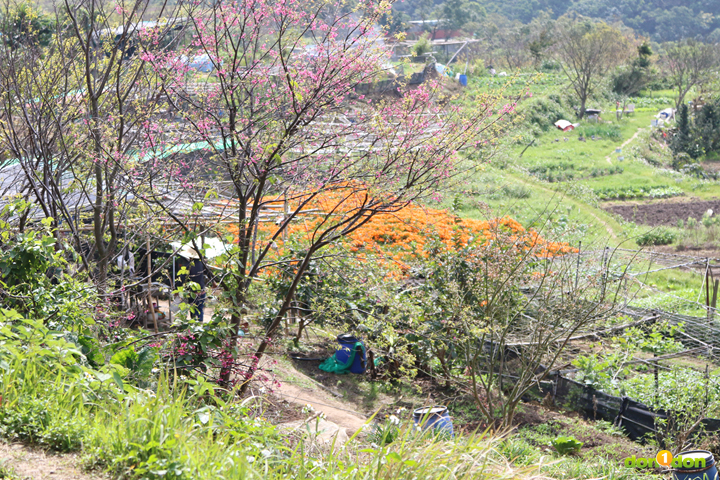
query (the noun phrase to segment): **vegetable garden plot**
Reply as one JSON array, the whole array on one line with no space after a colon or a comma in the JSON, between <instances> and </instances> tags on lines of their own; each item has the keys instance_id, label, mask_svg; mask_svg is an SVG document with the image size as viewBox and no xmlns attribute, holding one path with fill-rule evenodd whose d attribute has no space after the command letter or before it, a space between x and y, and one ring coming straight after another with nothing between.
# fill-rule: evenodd
<instances>
[{"instance_id":1,"label":"vegetable garden plot","mask_svg":"<svg viewBox=\"0 0 720 480\"><path fill-rule=\"evenodd\" d=\"M640 327L627 328L621 335L603 338L600 352L592 351L575 356L572 362L574 369L552 373L553 389L543 393L551 393L556 404L580 412L592 419L612 421L624 429L631 439L642 441L652 439L663 445L674 445L680 448L706 434L720 431L720 367L717 354L720 344L715 321L697 317L683 316L667 312L628 308L623 313L632 318L653 319Z\"/></svg>"},{"instance_id":2,"label":"vegetable garden plot","mask_svg":"<svg viewBox=\"0 0 720 480\"><path fill-rule=\"evenodd\" d=\"M595 251L581 251L577 256L577 276L601 274L609 280L607 288L618 288L617 315L595 324L596 332L580 332L571 339L568 350L576 352L566 359L573 368L552 373L553 387L540 389L541 396L549 394L559 406L582 412L590 418L612 421L623 428L633 440L653 440L665 445L680 448L694 442L703 435L720 430L720 322L716 313L717 284L713 277L714 259L642 251L609 249ZM692 288L689 295L682 292L663 292L657 285L662 275L681 275Z\"/></svg>"}]
</instances>

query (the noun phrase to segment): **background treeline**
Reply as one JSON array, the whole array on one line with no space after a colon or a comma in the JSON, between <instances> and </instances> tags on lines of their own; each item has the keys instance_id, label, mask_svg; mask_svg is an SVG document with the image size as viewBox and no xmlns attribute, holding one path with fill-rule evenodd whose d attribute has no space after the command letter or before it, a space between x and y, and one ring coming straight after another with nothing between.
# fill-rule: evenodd
<instances>
[{"instance_id":1,"label":"background treeline","mask_svg":"<svg viewBox=\"0 0 720 480\"><path fill-rule=\"evenodd\" d=\"M696 36L709 36L714 41L720 41L720 2L712 0L517 0L510 1L493 0L406 0L393 6L395 25L412 20L447 19L452 27L460 27L480 37L487 28L481 24L485 21L504 27L513 22L528 24L543 14L553 19L569 13L574 13L611 22L619 21L641 34L650 36L654 41L673 41Z\"/></svg>"}]
</instances>

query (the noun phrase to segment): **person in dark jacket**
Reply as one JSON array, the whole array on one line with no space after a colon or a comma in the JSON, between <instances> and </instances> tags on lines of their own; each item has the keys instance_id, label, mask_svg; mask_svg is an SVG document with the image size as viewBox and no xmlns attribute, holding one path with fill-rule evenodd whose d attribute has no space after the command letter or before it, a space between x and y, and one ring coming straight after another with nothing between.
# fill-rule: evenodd
<instances>
[{"instance_id":1,"label":"person in dark jacket","mask_svg":"<svg viewBox=\"0 0 720 480\"><path fill-rule=\"evenodd\" d=\"M191 316L200 322L204 322L204 307L206 299L206 266L197 253L191 246L185 245L177 254L186 261L181 263L182 266L186 267L189 273L178 277L178 283L186 287L187 297L187 302L191 307ZM189 281L198 285L188 285Z\"/></svg>"},{"instance_id":2,"label":"person in dark jacket","mask_svg":"<svg viewBox=\"0 0 720 480\"><path fill-rule=\"evenodd\" d=\"M205 264L199 259L193 259L190 261L189 276L189 280L199 285L199 290L195 291L192 291L192 298L191 305L193 307L191 311L192 317L200 322L204 322L204 308L206 297L206 287Z\"/></svg>"}]
</instances>

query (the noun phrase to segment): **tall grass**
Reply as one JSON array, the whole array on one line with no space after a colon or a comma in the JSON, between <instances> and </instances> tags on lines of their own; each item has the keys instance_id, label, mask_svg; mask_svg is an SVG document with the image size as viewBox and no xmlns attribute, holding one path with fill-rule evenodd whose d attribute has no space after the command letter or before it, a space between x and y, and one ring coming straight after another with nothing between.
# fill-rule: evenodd
<instances>
[{"instance_id":1,"label":"tall grass","mask_svg":"<svg viewBox=\"0 0 720 480\"><path fill-rule=\"evenodd\" d=\"M602 124L598 123L596 124L585 124L577 128L578 135L587 138L595 137L606 138L616 140L622 140L622 134L620 126L616 124Z\"/></svg>"},{"instance_id":2,"label":"tall grass","mask_svg":"<svg viewBox=\"0 0 720 480\"><path fill-rule=\"evenodd\" d=\"M140 479L306 479L489 479L516 478L520 471L512 468L496 447L499 440L486 434L448 440L418 432L410 425L402 429L393 443L382 446L370 444L356 435L345 445L324 445L311 436L283 435L278 429L230 397L225 399L201 378L181 380L176 376L162 375L155 390L140 389L123 382L118 370L95 371L83 365L83 356L61 334L50 332L40 322L3 327L0 331L0 433L3 437L56 450L81 452L88 467L105 470L115 478Z\"/></svg>"},{"instance_id":3,"label":"tall grass","mask_svg":"<svg viewBox=\"0 0 720 480\"><path fill-rule=\"evenodd\" d=\"M81 452L87 468L104 470L114 478L131 479L203 480L218 479L392 479L445 480L544 478L589 478L602 477L623 480L635 478L620 466L605 461L588 464L574 459L558 459L537 450L521 439L482 433L450 439L419 431L410 423L398 428L389 444L385 438L376 445L359 432L344 445L322 443L310 429L284 433L225 392L225 396L201 377L182 379L176 375L160 375L153 390L138 388L126 383L113 365L98 371L84 365L82 354L59 333L49 332L41 323L25 322L0 327L0 436L53 450Z\"/></svg>"}]
</instances>

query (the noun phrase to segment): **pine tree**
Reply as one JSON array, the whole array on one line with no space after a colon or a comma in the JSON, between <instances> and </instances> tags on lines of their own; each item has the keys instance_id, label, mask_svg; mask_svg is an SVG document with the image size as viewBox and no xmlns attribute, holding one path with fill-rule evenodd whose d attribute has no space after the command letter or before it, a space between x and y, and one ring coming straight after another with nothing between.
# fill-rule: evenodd
<instances>
[{"instance_id":1,"label":"pine tree","mask_svg":"<svg viewBox=\"0 0 720 480\"><path fill-rule=\"evenodd\" d=\"M710 103L704 106L697 116L695 123L694 135L700 145L706 154L720 151L720 112L718 105Z\"/></svg>"},{"instance_id":2,"label":"pine tree","mask_svg":"<svg viewBox=\"0 0 720 480\"><path fill-rule=\"evenodd\" d=\"M677 123L675 135L673 137L670 146L675 156L677 156L682 153L686 153L692 157L693 156L690 151L691 139L691 131L688 107L683 103L678 110L677 115Z\"/></svg>"}]
</instances>

